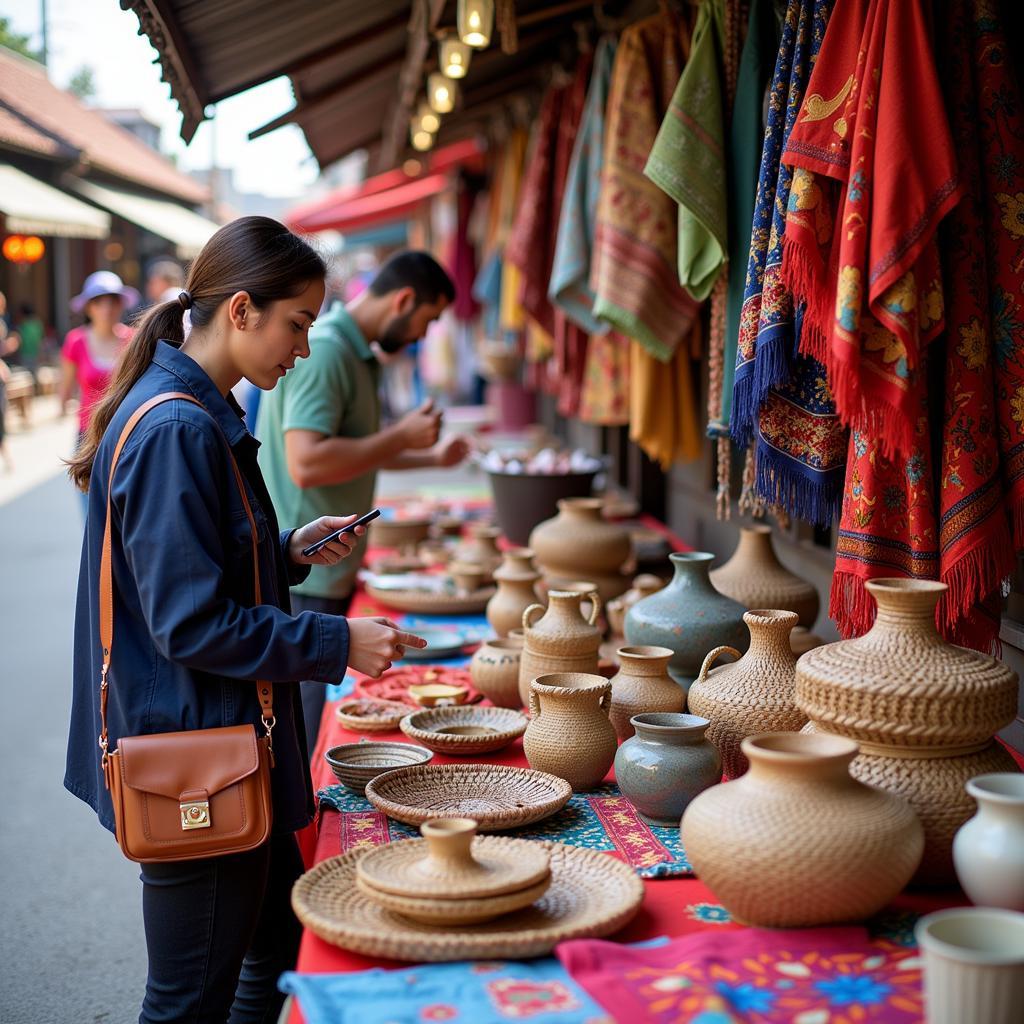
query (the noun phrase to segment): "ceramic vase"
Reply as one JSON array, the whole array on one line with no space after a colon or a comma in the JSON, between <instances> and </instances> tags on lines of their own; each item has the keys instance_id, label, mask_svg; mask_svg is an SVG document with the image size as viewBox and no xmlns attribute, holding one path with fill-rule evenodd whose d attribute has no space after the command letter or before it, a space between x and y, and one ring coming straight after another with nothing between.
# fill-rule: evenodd
<instances>
[{"instance_id":1,"label":"ceramic vase","mask_svg":"<svg viewBox=\"0 0 1024 1024\"><path fill-rule=\"evenodd\" d=\"M517 709L522 706L519 691L519 674L523 645L520 639L499 638L485 641L474 654L470 664L470 671L474 687L496 706Z\"/></svg>"},{"instance_id":2,"label":"ceramic vase","mask_svg":"<svg viewBox=\"0 0 1024 1024\"><path fill-rule=\"evenodd\" d=\"M519 689L522 705L528 705L531 682L538 676L554 672L597 673L601 635L596 623L601 607L600 599L577 591L553 591L548 592L548 609L539 604L532 605L524 612L522 622L525 634L525 640L520 668ZM590 603L590 614L586 618L581 610L581 604L586 598Z\"/></svg>"},{"instance_id":3,"label":"ceramic vase","mask_svg":"<svg viewBox=\"0 0 1024 1024\"><path fill-rule=\"evenodd\" d=\"M935 628L936 607L947 586L939 582L904 579L876 579L865 584L878 606L875 624L863 637L817 647L797 660L796 704L810 719L806 730L846 736L860 741L861 751L851 768L855 778L905 797L917 812L925 831L925 851L915 882L948 885L955 881L952 853L953 836L976 809L964 787L976 775L1018 770L1010 754L991 737L1015 718L1017 702L1017 674L992 657L946 643Z\"/></svg>"},{"instance_id":4,"label":"ceramic vase","mask_svg":"<svg viewBox=\"0 0 1024 1024\"><path fill-rule=\"evenodd\" d=\"M591 674L558 672L539 676L532 681L529 698L531 720L523 739L524 751L531 768L553 774L567 781L576 793L592 789L601 783L612 764L618 744L616 734L608 716L611 700L611 683L603 677Z\"/></svg>"},{"instance_id":5,"label":"ceramic vase","mask_svg":"<svg viewBox=\"0 0 1024 1024\"><path fill-rule=\"evenodd\" d=\"M797 613L800 625L809 628L815 623L819 608L819 596L814 586L788 570L780 563L772 544L772 529L764 524L740 528L739 542L734 554L725 564L711 572L711 580L716 589L749 608L774 608L790 610Z\"/></svg>"},{"instance_id":6,"label":"ceramic vase","mask_svg":"<svg viewBox=\"0 0 1024 1024\"><path fill-rule=\"evenodd\" d=\"M498 540L501 535L500 529L489 525L478 523L469 527L468 536L456 549L455 560L462 562L481 565L486 569L489 576L498 568L502 561L502 554L498 546Z\"/></svg>"},{"instance_id":7,"label":"ceramic vase","mask_svg":"<svg viewBox=\"0 0 1024 1024\"><path fill-rule=\"evenodd\" d=\"M721 759L717 749L705 736L709 721L697 716L678 713L647 713L634 716L631 725L636 733L620 745L614 759L615 777L620 789L644 819L653 825L678 827L684 811L694 797L721 780Z\"/></svg>"},{"instance_id":8,"label":"ceramic vase","mask_svg":"<svg viewBox=\"0 0 1024 1024\"><path fill-rule=\"evenodd\" d=\"M790 642L793 653L798 658L808 651L824 645L824 641L816 634L801 626L796 626L792 631L790 635Z\"/></svg>"},{"instance_id":9,"label":"ceramic vase","mask_svg":"<svg viewBox=\"0 0 1024 1024\"><path fill-rule=\"evenodd\" d=\"M867 918L882 908L908 883L920 860L923 847L923 829L912 809L901 798L858 782L850 775L849 766L857 752L857 743L841 737L792 733L768 733L744 739L741 748L751 767L740 779L712 787L695 798L684 812L680 837L698 876L739 922L760 927L812 927Z\"/></svg>"},{"instance_id":10,"label":"ceramic vase","mask_svg":"<svg viewBox=\"0 0 1024 1024\"><path fill-rule=\"evenodd\" d=\"M558 501L559 515L538 525L530 535L530 544L546 579L553 586L575 579L586 579L595 583L604 602L622 593L628 588L628 580L621 570L632 556L632 545L628 531L602 517L603 501L596 498L571 498Z\"/></svg>"},{"instance_id":11,"label":"ceramic vase","mask_svg":"<svg viewBox=\"0 0 1024 1024\"><path fill-rule=\"evenodd\" d=\"M953 845L953 856L957 878L968 897L976 904L1024 912L1024 775L1006 773L981 776L970 780L966 786L967 793L977 801L978 811L956 834Z\"/></svg>"},{"instance_id":12,"label":"ceramic vase","mask_svg":"<svg viewBox=\"0 0 1024 1024\"><path fill-rule=\"evenodd\" d=\"M627 612L639 601L662 589L665 585L665 581L653 574L642 574L633 579L630 589L620 596L608 602L605 609L610 631L614 637L624 637L625 620Z\"/></svg>"},{"instance_id":13,"label":"ceramic vase","mask_svg":"<svg viewBox=\"0 0 1024 1024\"><path fill-rule=\"evenodd\" d=\"M620 647L616 653L620 671L612 677L612 698L610 719L621 741L635 735L631 720L633 716L651 712L682 712L685 701L684 695L668 674L668 663L674 653L668 647Z\"/></svg>"},{"instance_id":14,"label":"ceramic vase","mask_svg":"<svg viewBox=\"0 0 1024 1024\"><path fill-rule=\"evenodd\" d=\"M504 552L503 562L493 574L497 585L497 591L487 604L486 617L497 636L501 637L521 625L523 612L531 605L537 602L536 584L540 576L533 566L533 551L523 548L514 548Z\"/></svg>"},{"instance_id":15,"label":"ceramic vase","mask_svg":"<svg viewBox=\"0 0 1024 1024\"><path fill-rule=\"evenodd\" d=\"M669 672L674 681L686 691L696 676L708 651L719 645L728 645L745 653L750 639L743 621L744 607L716 590L709 579L709 567L715 556L705 552L671 553L674 576L666 587L636 603L626 614L625 635L628 646L665 646L675 652L669 664Z\"/></svg>"},{"instance_id":16,"label":"ceramic vase","mask_svg":"<svg viewBox=\"0 0 1024 1024\"><path fill-rule=\"evenodd\" d=\"M776 609L747 611L743 617L751 635L748 652L741 657L735 648L717 647L708 654L688 694L688 707L693 714L709 719L708 738L721 752L725 777L730 780L742 775L749 766L739 746L746 736L768 731L798 731L808 720L795 704L796 658L791 649L789 635L797 620L796 612ZM731 654L738 661L712 669L712 664L723 653Z\"/></svg>"}]
</instances>

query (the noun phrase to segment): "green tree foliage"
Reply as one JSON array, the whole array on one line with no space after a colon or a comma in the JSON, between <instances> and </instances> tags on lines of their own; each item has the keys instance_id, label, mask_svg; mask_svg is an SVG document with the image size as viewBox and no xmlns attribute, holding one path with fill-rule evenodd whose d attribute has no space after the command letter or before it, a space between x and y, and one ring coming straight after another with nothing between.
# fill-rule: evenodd
<instances>
[{"instance_id":1,"label":"green tree foliage","mask_svg":"<svg viewBox=\"0 0 1024 1024\"><path fill-rule=\"evenodd\" d=\"M30 45L30 37L13 31L9 18L0 17L0 45L8 48L34 61L41 61L41 53Z\"/></svg>"},{"instance_id":2,"label":"green tree foliage","mask_svg":"<svg viewBox=\"0 0 1024 1024\"><path fill-rule=\"evenodd\" d=\"M86 101L96 95L96 88L93 69L84 64L73 73L66 90L81 100Z\"/></svg>"}]
</instances>

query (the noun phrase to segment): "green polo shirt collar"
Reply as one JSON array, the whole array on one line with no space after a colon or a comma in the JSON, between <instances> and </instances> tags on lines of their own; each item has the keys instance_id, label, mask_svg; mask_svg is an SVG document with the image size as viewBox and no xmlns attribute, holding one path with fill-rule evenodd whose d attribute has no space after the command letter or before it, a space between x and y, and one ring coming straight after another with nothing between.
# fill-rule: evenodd
<instances>
[{"instance_id":1,"label":"green polo shirt collar","mask_svg":"<svg viewBox=\"0 0 1024 1024\"><path fill-rule=\"evenodd\" d=\"M353 349L361 359L369 361L376 361L376 357L372 350L368 341L355 320L340 301L335 301L325 316L318 318L317 323L327 326L335 326L347 339Z\"/></svg>"}]
</instances>

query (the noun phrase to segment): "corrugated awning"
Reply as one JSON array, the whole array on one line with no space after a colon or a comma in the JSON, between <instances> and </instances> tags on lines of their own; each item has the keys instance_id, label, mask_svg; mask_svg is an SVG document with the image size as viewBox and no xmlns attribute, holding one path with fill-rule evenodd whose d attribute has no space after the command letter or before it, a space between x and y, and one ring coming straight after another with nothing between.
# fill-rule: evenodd
<instances>
[{"instance_id":1,"label":"corrugated awning","mask_svg":"<svg viewBox=\"0 0 1024 1024\"><path fill-rule=\"evenodd\" d=\"M9 165L0 164L0 210L5 215L7 231L11 232L63 237L97 239L107 237L110 231L110 219L109 215Z\"/></svg>"},{"instance_id":2,"label":"corrugated awning","mask_svg":"<svg viewBox=\"0 0 1024 1024\"><path fill-rule=\"evenodd\" d=\"M77 181L71 185L78 193L91 201L174 244L179 257L187 259L197 254L219 225L187 208L169 201L145 197L110 186L86 181Z\"/></svg>"}]
</instances>

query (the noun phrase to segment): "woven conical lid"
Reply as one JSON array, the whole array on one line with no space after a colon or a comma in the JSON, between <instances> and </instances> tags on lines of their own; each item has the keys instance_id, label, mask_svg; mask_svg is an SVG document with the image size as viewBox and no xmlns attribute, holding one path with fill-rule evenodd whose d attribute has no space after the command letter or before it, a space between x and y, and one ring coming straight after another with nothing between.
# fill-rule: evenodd
<instances>
[{"instance_id":1,"label":"woven conical lid","mask_svg":"<svg viewBox=\"0 0 1024 1024\"><path fill-rule=\"evenodd\" d=\"M479 898L516 892L536 884L549 875L549 853L538 843L501 837L475 837L476 822L466 818L428 820L420 827L425 839L388 844L370 851L358 863L357 876L375 889L401 896L453 899Z\"/></svg>"}]
</instances>

